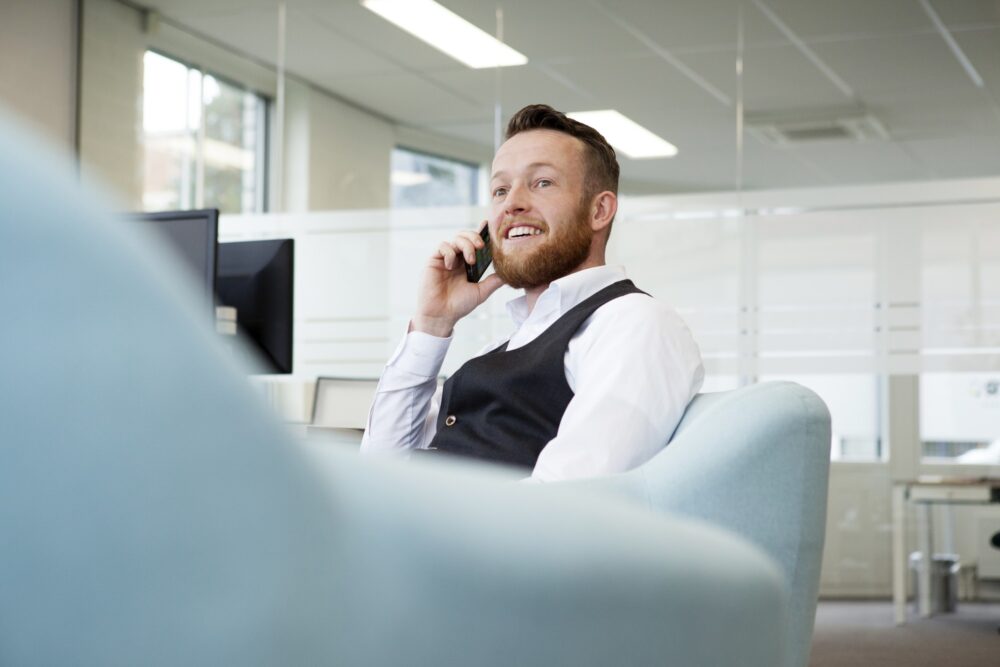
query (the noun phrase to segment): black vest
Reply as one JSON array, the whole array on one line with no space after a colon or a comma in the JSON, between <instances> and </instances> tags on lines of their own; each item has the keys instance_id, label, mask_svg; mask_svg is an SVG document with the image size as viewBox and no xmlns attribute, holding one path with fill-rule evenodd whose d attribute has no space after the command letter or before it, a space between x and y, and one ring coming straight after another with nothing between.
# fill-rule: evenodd
<instances>
[{"instance_id":1,"label":"black vest","mask_svg":"<svg viewBox=\"0 0 1000 667\"><path fill-rule=\"evenodd\" d=\"M630 280L623 280L604 288L570 309L536 338L523 347L508 351L506 343L492 351L468 361L445 383L436 434L429 447L434 450L533 469L544 446L556 436L563 415L574 394L566 380L564 358L570 341L581 325L602 305L625 294L642 293Z\"/></svg>"}]
</instances>

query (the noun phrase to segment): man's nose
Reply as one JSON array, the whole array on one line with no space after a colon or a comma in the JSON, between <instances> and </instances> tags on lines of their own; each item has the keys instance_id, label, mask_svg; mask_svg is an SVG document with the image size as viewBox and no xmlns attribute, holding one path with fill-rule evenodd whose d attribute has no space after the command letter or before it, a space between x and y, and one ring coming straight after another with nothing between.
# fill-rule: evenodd
<instances>
[{"instance_id":1,"label":"man's nose","mask_svg":"<svg viewBox=\"0 0 1000 667\"><path fill-rule=\"evenodd\" d=\"M514 216L522 214L530 208L530 202L526 188L522 185L518 184L513 184L504 200L504 213L509 216Z\"/></svg>"}]
</instances>

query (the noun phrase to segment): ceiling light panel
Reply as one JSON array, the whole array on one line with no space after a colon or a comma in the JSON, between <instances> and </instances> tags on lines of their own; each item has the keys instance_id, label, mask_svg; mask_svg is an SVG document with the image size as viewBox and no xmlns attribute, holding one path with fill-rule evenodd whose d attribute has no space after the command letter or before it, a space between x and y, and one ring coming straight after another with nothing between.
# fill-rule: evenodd
<instances>
[{"instance_id":1,"label":"ceiling light panel","mask_svg":"<svg viewBox=\"0 0 1000 667\"><path fill-rule=\"evenodd\" d=\"M528 62L527 57L506 45L474 25L432 0L362 0L363 6L430 45L471 68L477 69L523 65Z\"/></svg>"},{"instance_id":2,"label":"ceiling light panel","mask_svg":"<svg viewBox=\"0 0 1000 667\"><path fill-rule=\"evenodd\" d=\"M593 128L600 132L610 144L630 158L641 159L672 157L678 153L678 148L615 110L599 110L594 111L570 112L568 116Z\"/></svg>"}]
</instances>

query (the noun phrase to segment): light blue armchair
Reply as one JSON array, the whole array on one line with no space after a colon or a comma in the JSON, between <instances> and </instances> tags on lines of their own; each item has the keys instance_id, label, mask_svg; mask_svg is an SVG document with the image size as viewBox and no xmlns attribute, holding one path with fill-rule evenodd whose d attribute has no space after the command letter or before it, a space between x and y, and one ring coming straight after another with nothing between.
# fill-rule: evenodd
<instances>
[{"instance_id":1,"label":"light blue armchair","mask_svg":"<svg viewBox=\"0 0 1000 667\"><path fill-rule=\"evenodd\" d=\"M558 486L513 485L496 472L461 464L412 465L362 460L349 451L315 451L293 439L267 415L245 380L245 368L219 341L189 297L197 292L141 230L111 219L93 198L77 189L71 169L0 117L0 544L0 664L7 665L596 665L775 666L782 658L788 591L782 568L757 546L703 521L653 512L605 494ZM675 481L719 513L704 516L726 526L725 499L749 503L750 493L721 487L708 472ZM755 454L742 466L748 482L782 483ZM758 520L780 536L792 509L762 509Z\"/></svg>"},{"instance_id":2,"label":"light blue armchair","mask_svg":"<svg viewBox=\"0 0 1000 667\"><path fill-rule=\"evenodd\" d=\"M790 382L768 382L733 391L698 395L688 408L670 444L647 464L625 474L565 485L571 488L582 488L591 493L609 492L623 496L662 513L698 518L727 529L759 546L780 565L787 585L788 622L783 660L784 667L803 667L808 664L815 613L825 530L831 433L830 416L825 404L814 392Z\"/></svg>"}]
</instances>

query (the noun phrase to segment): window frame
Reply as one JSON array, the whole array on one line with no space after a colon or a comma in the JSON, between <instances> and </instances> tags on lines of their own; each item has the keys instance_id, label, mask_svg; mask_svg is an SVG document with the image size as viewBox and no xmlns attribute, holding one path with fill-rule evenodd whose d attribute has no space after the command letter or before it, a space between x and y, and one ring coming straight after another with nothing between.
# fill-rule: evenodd
<instances>
[{"instance_id":1,"label":"window frame","mask_svg":"<svg viewBox=\"0 0 1000 667\"><path fill-rule=\"evenodd\" d=\"M198 72L201 78L199 106L199 128L196 134L194 200L191 205L193 209L205 208L204 195L204 157L205 123L204 80L206 76L210 76L220 82L254 95L260 102L256 116L259 138L254 149L255 165L259 165L255 170L255 183L254 210L250 211L243 210L235 214L256 214L268 212L270 203L270 181L269 177L271 166L271 129L273 98L255 87L205 67L191 60L177 56L158 48L148 46L143 49L143 59L148 52L182 65L189 71L193 70ZM145 102L145 72L143 72L143 103ZM145 194L145 182L143 182L143 194ZM145 133L143 129L143 141L145 141Z\"/></svg>"}]
</instances>

